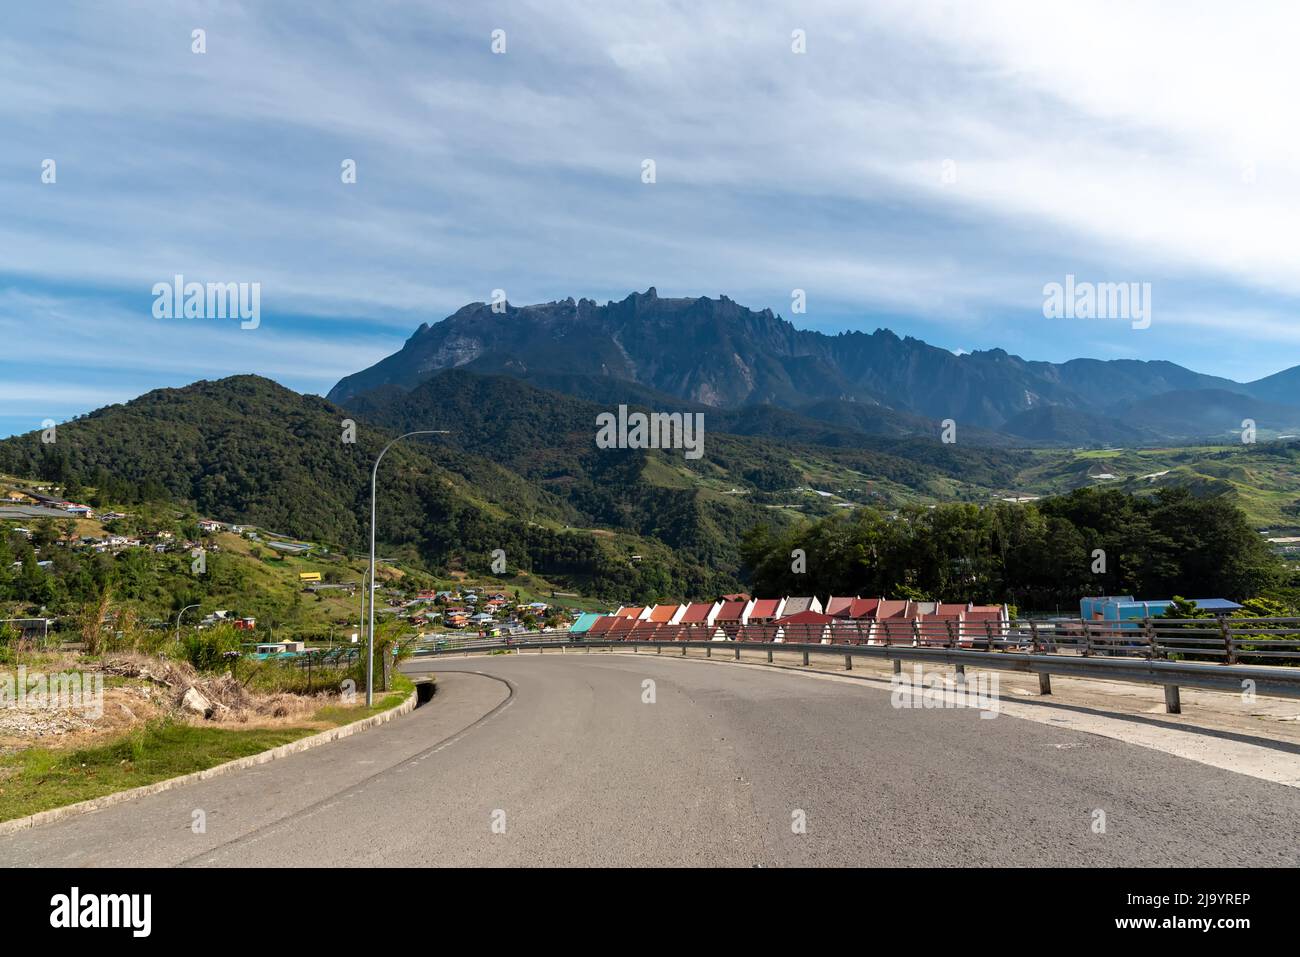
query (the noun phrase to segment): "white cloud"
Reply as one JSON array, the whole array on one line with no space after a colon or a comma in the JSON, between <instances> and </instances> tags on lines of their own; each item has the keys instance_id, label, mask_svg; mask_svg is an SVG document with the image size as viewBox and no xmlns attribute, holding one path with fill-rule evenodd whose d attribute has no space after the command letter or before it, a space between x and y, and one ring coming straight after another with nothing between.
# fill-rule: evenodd
<instances>
[{"instance_id":1,"label":"white cloud","mask_svg":"<svg viewBox=\"0 0 1300 957\"><path fill-rule=\"evenodd\" d=\"M885 311L950 325L965 340L972 325L1003 317L1040 352L1067 334L1014 323L1037 309L1036 290L1065 272L1160 282L1162 322L1264 342L1286 343L1300 291L1293 224L1300 221L1300 126L1290 121L1300 74L1292 48L1300 15L1292 4L1119 3L1077 2L720 4L648 3L610 8L552 0L537 3L334 5L82 5L58 14L18 10L0 42L1 206L7 282L63 289L41 315L58 328L64 359L43 344L19 344L25 361L120 361L126 368L264 372L306 387L357 369L399 343L399 334L503 287L515 302L655 286L734 297L781 311L795 285L838 314ZM96 325L88 290L105 290L114 303L174 273L260 283L279 314L321 319L320 335L303 328L231 335L211 330ZM208 54L189 53L189 29L200 20L208 27ZM492 27L508 30L510 53L494 57L487 44ZM39 184L39 161L58 158L59 184ZM358 184L339 183L341 159L358 160ZM655 158L660 182L640 184L640 160ZM790 53L792 28L807 30L808 54ZM1215 301L1250 305L1221 311L1205 304L1207 284ZM31 320L10 300L9 320Z\"/></svg>"}]
</instances>

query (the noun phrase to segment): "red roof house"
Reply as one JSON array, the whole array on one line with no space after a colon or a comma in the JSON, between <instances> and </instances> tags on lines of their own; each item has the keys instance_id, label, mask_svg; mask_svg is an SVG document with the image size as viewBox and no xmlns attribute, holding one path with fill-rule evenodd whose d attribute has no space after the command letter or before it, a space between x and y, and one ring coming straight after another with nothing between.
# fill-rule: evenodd
<instances>
[{"instance_id":1,"label":"red roof house","mask_svg":"<svg viewBox=\"0 0 1300 957\"><path fill-rule=\"evenodd\" d=\"M680 624L691 626L711 626L714 622L718 611L722 607L722 602L716 603L692 603L687 606L684 612L678 620Z\"/></svg>"},{"instance_id":2,"label":"red roof house","mask_svg":"<svg viewBox=\"0 0 1300 957\"><path fill-rule=\"evenodd\" d=\"M830 643L831 624L838 620L831 616L810 610L783 617L778 621L779 631L774 640L779 642L810 643Z\"/></svg>"},{"instance_id":3,"label":"red roof house","mask_svg":"<svg viewBox=\"0 0 1300 957\"><path fill-rule=\"evenodd\" d=\"M782 614L784 599L777 599L758 599L754 601L753 606L749 611L748 623L755 624L774 621Z\"/></svg>"},{"instance_id":4,"label":"red roof house","mask_svg":"<svg viewBox=\"0 0 1300 957\"><path fill-rule=\"evenodd\" d=\"M854 597L840 597L830 596L824 608L824 613L833 617L842 618L850 617L849 612L854 601L859 600Z\"/></svg>"},{"instance_id":5,"label":"red roof house","mask_svg":"<svg viewBox=\"0 0 1300 957\"><path fill-rule=\"evenodd\" d=\"M851 602L847 618L858 620L877 617L877 612L883 600L879 598L855 598Z\"/></svg>"}]
</instances>

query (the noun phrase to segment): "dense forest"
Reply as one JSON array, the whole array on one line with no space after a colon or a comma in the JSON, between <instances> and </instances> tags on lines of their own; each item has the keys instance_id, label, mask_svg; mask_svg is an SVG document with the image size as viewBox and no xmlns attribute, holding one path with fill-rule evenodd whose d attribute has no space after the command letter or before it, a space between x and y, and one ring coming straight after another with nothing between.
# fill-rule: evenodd
<instances>
[{"instance_id":1,"label":"dense forest","mask_svg":"<svg viewBox=\"0 0 1300 957\"><path fill-rule=\"evenodd\" d=\"M1079 596L1129 594L1142 597L1223 597L1239 601L1265 595L1294 606L1297 590L1282 565L1233 504L1222 498L1198 498L1183 489L1163 490L1153 497L1138 497L1114 490L1086 489L1033 503L980 507L959 504L906 508L893 515L871 508L826 518L804 529L777 533L762 525L746 535L742 550L756 593L880 596L952 601L1007 602L1023 610L1077 612ZM798 573L791 553L802 548L807 569Z\"/></svg>"}]
</instances>

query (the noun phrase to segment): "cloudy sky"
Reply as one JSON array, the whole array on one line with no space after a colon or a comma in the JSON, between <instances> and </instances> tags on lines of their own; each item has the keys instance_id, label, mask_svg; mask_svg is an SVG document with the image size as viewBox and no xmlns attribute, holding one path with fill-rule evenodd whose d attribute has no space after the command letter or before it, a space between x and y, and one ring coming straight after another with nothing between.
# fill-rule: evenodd
<instances>
[{"instance_id":1,"label":"cloudy sky","mask_svg":"<svg viewBox=\"0 0 1300 957\"><path fill-rule=\"evenodd\" d=\"M662 296L725 295L825 332L885 326L956 351L1000 347L1032 359L1156 357L1245 381L1300 363L1300 136L1293 95L1300 86L1300 6L1284 3L793 2L234 3L109 2L12 5L0 46L0 436L29 429L155 388L250 371L314 393L396 349L414 328L503 288L515 304L585 296L603 301L654 285ZM244 331L232 320L154 318L152 287L179 274L192 281L261 283L261 325ZM1043 287L1070 274L1080 281L1151 283L1152 324L1043 317ZM791 315L791 290L806 290L807 314ZM356 161L356 183L341 182L346 159ZM193 30L205 30L206 53L194 53ZM643 183L644 160L655 161L655 183Z\"/></svg>"}]
</instances>

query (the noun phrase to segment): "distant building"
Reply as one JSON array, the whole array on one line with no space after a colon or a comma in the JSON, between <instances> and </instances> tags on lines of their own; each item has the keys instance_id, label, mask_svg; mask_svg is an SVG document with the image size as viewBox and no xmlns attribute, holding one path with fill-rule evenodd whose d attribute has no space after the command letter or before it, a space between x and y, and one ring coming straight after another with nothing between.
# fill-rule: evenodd
<instances>
[{"instance_id":1,"label":"distant building","mask_svg":"<svg viewBox=\"0 0 1300 957\"><path fill-rule=\"evenodd\" d=\"M1100 597L1085 597L1080 601L1081 618L1085 621L1114 622L1138 621L1163 615L1173 603L1172 599L1137 600L1130 596L1104 596ZM1221 598L1194 599L1197 608L1217 616L1225 616L1242 608L1240 604Z\"/></svg>"}]
</instances>

